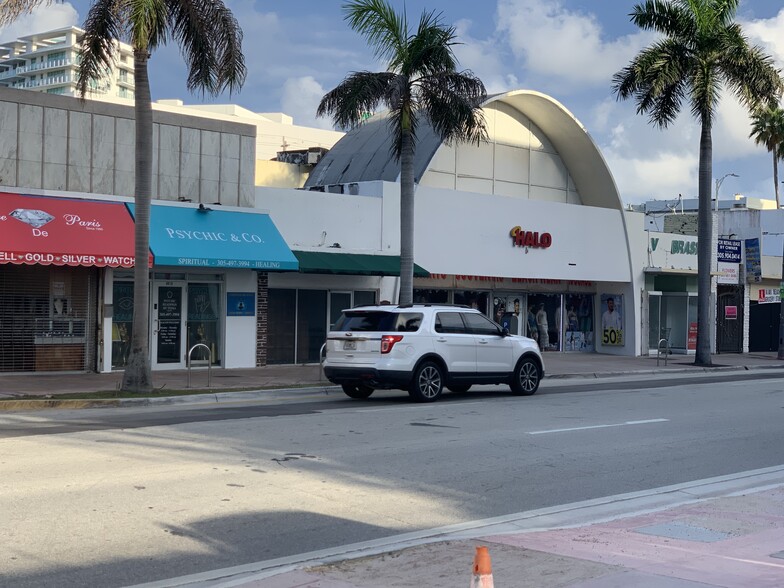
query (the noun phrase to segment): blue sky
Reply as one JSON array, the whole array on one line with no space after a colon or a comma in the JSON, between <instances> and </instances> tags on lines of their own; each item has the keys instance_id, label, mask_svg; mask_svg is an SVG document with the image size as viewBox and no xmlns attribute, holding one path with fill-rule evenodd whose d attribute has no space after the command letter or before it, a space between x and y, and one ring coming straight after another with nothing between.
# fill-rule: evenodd
<instances>
[{"instance_id":1,"label":"blue sky","mask_svg":"<svg viewBox=\"0 0 784 588\"><path fill-rule=\"evenodd\" d=\"M610 90L611 77L654 38L632 26L627 16L635 2L631 0L408 0L405 5L413 22L424 8L442 13L445 21L456 25L462 43L456 50L462 68L474 70L492 93L520 88L538 90L557 99L580 120L600 147L614 175L624 201L632 203L654 198L668 200L696 197L699 132L686 106L683 116L667 131L660 131L635 113L633 102L617 103ZM190 95L185 88L186 73L176 45L161 49L152 56L150 71L153 99L179 98L187 102L232 102L257 112L285 112L293 116L297 124L330 128L330 121L314 118L317 101L350 71L381 69L361 37L352 32L343 20L339 0L300 0L296 2L225 0L244 29L244 51L250 75L242 92L213 99ZM732 172L741 177L727 177L719 195L728 199L735 193L767 198L773 198L772 161L766 150L750 141L748 115L730 95L722 100L714 130L714 178ZM784 9L780 0L742 0L738 17L747 35L774 57L778 67L784 69ZM89 0L73 0L40 9L0 32L0 40L9 40L15 36L83 22ZM402 9L403 2L393 0L393 5Z\"/></svg>"}]
</instances>

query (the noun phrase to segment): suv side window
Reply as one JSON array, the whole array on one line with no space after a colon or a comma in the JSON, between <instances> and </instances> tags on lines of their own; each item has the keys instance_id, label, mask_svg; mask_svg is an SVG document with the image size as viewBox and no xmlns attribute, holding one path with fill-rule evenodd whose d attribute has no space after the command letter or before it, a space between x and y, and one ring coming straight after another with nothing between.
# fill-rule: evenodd
<instances>
[{"instance_id":1,"label":"suv side window","mask_svg":"<svg viewBox=\"0 0 784 588\"><path fill-rule=\"evenodd\" d=\"M399 332L414 332L418 331L421 325L423 317L423 313L399 313L397 316L397 321L395 330Z\"/></svg>"},{"instance_id":2,"label":"suv side window","mask_svg":"<svg viewBox=\"0 0 784 588\"><path fill-rule=\"evenodd\" d=\"M482 335L494 335L499 336L501 333L497 325L481 314L475 313L464 313L463 317L470 331L475 334Z\"/></svg>"},{"instance_id":3,"label":"suv side window","mask_svg":"<svg viewBox=\"0 0 784 588\"><path fill-rule=\"evenodd\" d=\"M448 334L466 334L468 331L459 312L437 312L435 319L435 325L434 330L439 333Z\"/></svg>"}]
</instances>

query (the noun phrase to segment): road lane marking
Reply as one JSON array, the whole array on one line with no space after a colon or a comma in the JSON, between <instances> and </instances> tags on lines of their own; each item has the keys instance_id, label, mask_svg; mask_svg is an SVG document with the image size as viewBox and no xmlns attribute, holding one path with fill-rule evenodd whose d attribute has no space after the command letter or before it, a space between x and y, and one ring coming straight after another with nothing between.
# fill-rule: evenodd
<instances>
[{"instance_id":1,"label":"road lane marking","mask_svg":"<svg viewBox=\"0 0 784 588\"><path fill-rule=\"evenodd\" d=\"M645 420L627 421L623 423L619 423L598 425L579 427L547 430L528 432L529 435L538 435L542 434L566 432L585 430L606 428L654 423L669 422L669 419L659 418L661 419L651 419Z\"/></svg>"}]
</instances>

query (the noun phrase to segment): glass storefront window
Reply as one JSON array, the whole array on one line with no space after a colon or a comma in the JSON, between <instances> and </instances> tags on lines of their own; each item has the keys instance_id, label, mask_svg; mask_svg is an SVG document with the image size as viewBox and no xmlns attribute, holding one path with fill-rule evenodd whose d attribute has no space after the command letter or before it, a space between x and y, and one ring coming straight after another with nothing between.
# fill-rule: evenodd
<instances>
[{"instance_id":1,"label":"glass storefront window","mask_svg":"<svg viewBox=\"0 0 784 588\"><path fill-rule=\"evenodd\" d=\"M526 307L526 294L510 294L508 295L496 295L493 299L493 314L491 318L497 323L508 330L511 334L529 336L527 317L524 311Z\"/></svg>"},{"instance_id":2,"label":"glass storefront window","mask_svg":"<svg viewBox=\"0 0 784 588\"><path fill-rule=\"evenodd\" d=\"M563 310L563 351L593 352L594 346L593 295L587 294L564 294L565 304Z\"/></svg>"},{"instance_id":3,"label":"glass storefront window","mask_svg":"<svg viewBox=\"0 0 784 588\"><path fill-rule=\"evenodd\" d=\"M296 363L319 363L319 353L321 346L325 343L327 334L327 290L299 290L297 298L297 352Z\"/></svg>"},{"instance_id":4,"label":"glass storefront window","mask_svg":"<svg viewBox=\"0 0 784 588\"><path fill-rule=\"evenodd\" d=\"M130 349L132 333L134 296L134 285L132 281L114 281L113 286L113 306L112 329L112 369L120 369L126 367Z\"/></svg>"},{"instance_id":5,"label":"glass storefront window","mask_svg":"<svg viewBox=\"0 0 784 588\"><path fill-rule=\"evenodd\" d=\"M431 289L414 289L413 296L414 302L417 303L445 304L449 303L449 290Z\"/></svg>"},{"instance_id":6,"label":"glass storefront window","mask_svg":"<svg viewBox=\"0 0 784 588\"><path fill-rule=\"evenodd\" d=\"M359 306L372 305L376 304L376 291L354 291L354 302L353 306Z\"/></svg>"},{"instance_id":7,"label":"glass storefront window","mask_svg":"<svg viewBox=\"0 0 784 588\"><path fill-rule=\"evenodd\" d=\"M528 301L529 312L532 312L537 326L537 341L541 351L555 351L560 350L561 337L560 336L560 329L562 320L561 295L555 294L529 294Z\"/></svg>"},{"instance_id":8,"label":"glass storefront window","mask_svg":"<svg viewBox=\"0 0 784 588\"><path fill-rule=\"evenodd\" d=\"M221 365L220 354L221 344L220 333L220 323L219 319L221 315L220 298L220 284L190 283L187 289L187 318L186 329L188 340L188 351L196 344L205 344L210 350L213 365ZM210 355L205 348L199 348L193 351L192 359L208 359Z\"/></svg>"},{"instance_id":9,"label":"glass storefront window","mask_svg":"<svg viewBox=\"0 0 784 588\"><path fill-rule=\"evenodd\" d=\"M488 311L488 303L490 296L488 292L471 291L463 290L454 292L454 303L468 306L479 310L487 315Z\"/></svg>"}]
</instances>

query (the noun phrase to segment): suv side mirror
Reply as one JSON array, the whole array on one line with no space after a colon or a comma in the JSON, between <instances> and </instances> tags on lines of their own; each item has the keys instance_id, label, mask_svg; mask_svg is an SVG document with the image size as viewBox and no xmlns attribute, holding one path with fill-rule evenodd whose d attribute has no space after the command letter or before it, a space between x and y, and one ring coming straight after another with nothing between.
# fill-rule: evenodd
<instances>
[{"instance_id":1,"label":"suv side mirror","mask_svg":"<svg viewBox=\"0 0 784 588\"><path fill-rule=\"evenodd\" d=\"M501 335L502 337L506 337L510 336L510 333L508 328L507 327L503 327L501 331Z\"/></svg>"}]
</instances>

